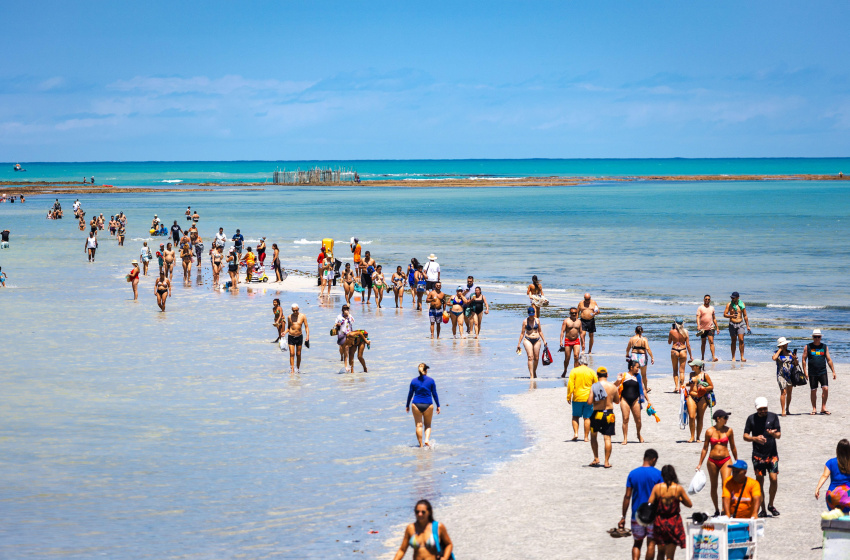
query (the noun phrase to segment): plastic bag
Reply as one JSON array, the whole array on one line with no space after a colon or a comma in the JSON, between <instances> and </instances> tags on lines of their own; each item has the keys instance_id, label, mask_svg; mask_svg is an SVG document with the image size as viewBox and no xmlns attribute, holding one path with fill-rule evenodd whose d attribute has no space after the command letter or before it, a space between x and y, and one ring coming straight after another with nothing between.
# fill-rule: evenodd
<instances>
[{"instance_id":1,"label":"plastic bag","mask_svg":"<svg viewBox=\"0 0 850 560\"><path fill-rule=\"evenodd\" d=\"M704 488L706 484L706 476L702 470L698 470L695 474L690 483L688 489L688 494L693 495L700 492Z\"/></svg>"},{"instance_id":2,"label":"plastic bag","mask_svg":"<svg viewBox=\"0 0 850 560\"><path fill-rule=\"evenodd\" d=\"M551 364L553 360L550 352L547 345L544 345L543 351L542 354L542 365L547 366Z\"/></svg>"}]
</instances>

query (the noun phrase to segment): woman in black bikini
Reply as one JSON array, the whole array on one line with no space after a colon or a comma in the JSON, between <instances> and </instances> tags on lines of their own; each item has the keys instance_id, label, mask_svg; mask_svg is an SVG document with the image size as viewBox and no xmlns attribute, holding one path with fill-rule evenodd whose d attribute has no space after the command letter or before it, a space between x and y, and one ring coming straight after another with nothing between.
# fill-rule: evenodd
<instances>
[{"instance_id":1,"label":"woman in black bikini","mask_svg":"<svg viewBox=\"0 0 850 560\"><path fill-rule=\"evenodd\" d=\"M484 313L489 314L489 305L486 299L483 295L480 287L476 286L473 297L469 300L472 308L472 322L475 338L479 338L483 316Z\"/></svg>"},{"instance_id":2,"label":"woman in black bikini","mask_svg":"<svg viewBox=\"0 0 850 560\"><path fill-rule=\"evenodd\" d=\"M238 276L239 260L238 253L236 253L234 248L231 248L230 252L227 258L228 266L228 272L231 279L231 290L238 290Z\"/></svg>"},{"instance_id":3,"label":"woman in black bikini","mask_svg":"<svg viewBox=\"0 0 850 560\"><path fill-rule=\"evenodd\" d=\"M463 292L463 287L458 286L455 296L451 300L450 318L452 323L453 338L456 337L458 329L460 332L460 338L463 338L464 332L463 315L465 306L468 301L462 294Z\"/></svg>"},{"instance_id":4,"label":"woman in black bikini","mask_svg":"<svg viewBox=\"0 0 850 560\"><path fill-rule=\"evenodd\" d=\"M683 326L683 318L676 318L668 335L668 344L672 344L671 351L671 359L675 384L674 393L685 387L685 366L688 360L692 355L688 332Z\"/></svg>"},{"instance_id":5,"label":"woman in black bikini","mask_svg":"<svg viewBox=\"0 0 850 560\"><path fill-rule=\"evenodd\" d=\"M160 275L155 284L155 293L158 305L163 313L165 310L166 300L170 292L170 282L166 277L164 271L160 271Z\"/></svg>"},{"instance_id":6,"label":"woman in black bikini","mask_svg":"<svg viewBox=\"0 0 850 560\"><path fill-rule=\"evenodd\" d=\"M621 395L620 405L622 414L622 424L623 438L622 445L626 445L628 440L627 434L628 430L629 417L632 416L634 420L638 439L640 443L645 443L641 433L642 424L641 411L643 401L647 400L649 407L651 404L646 396L639 369L639 361L628 360L628 371L619 375L616 384L620 387Z\"/></svg>"},{"instance_id":7,"label":"woman in black bikini","mask_svg":"<svg viewBox=\"0 0 850 560\"><path fill-rule=\"evenodd\" d=\"M711 496L715 509L714 517L718 516L720 512L718 497L718 478L723 481L732 476L731 467L732 462L738 460L738 456L732 429L727 426L729 413L719 409L714 414L715 426L706 430L704 444L696 471L701 470L703 462L708 455L708 462L707 466L711 488Z\"/></svg>"},{"instance_id":8,"label":"woman in black bikini","mask_svg":"<svg viewBox=\"0 0 850 560\"><path fill-rule=\"evenodd\" d=\"M351 304L351 298L355 292L354 287L354 274L351 268L351 264L346 262L342 275L343 286L346 303Z\"/></svg>"},{"instance_id":9,"label":"woman in black bikini","mask_svg":"<svg viewBox=\"0 0 850 560\"><path fill-rule=\"evenodd\" d=\"M648 343L648 339L643 336L643 329L639 324L635 329L635 335L629 339L626 351L626 356L627 360L638 361L644 387L647 393L652 391L648 385L647 374L646 374L649 363L654 364L654 357Z\"/></svg>"},{"instance_id":10,"label":"woman in black bikini","mask_svg":"<svg viewBox=\"0 0 850 560\"><path fill-rule=\"evenodd\" d=\"M279 249L276 243L273 243L272 247L273 249L273 267L275 274L276 282L283 282L283 275L280 258L279 257Z\"/></svg>"},{"instance_id":11,"label":"woman in black bikini","mask_svg":"<svg viewBox=\"0 0 850 560\"><path fill-rule=\"evenodd\" d=\"M528 317L524 320L522 324L520 337L516 348L517 354L521 354L521 346L525 349L528 359L528 366L530 378L535 380L541 350L545 342L542 331L542 326L536 315L536 310L532 305L528 309Z\"/></svg>"},{"instance_id":12,"label":"woman in black bikini","mask_svg":"<svg viewBox=\"0 0 850 560\"><path fill-rule=\"evenodd\" d=\"M704 415L705 411L708 406L709 393L713 392L713 384L709 376L703 371L704 363L702 360L694 360L689 364L692 369L688 383L688 392L687 404L689 420L690 436L688 443L700 441L700 436L702 431Z\"/></svg>"}]
</instances>

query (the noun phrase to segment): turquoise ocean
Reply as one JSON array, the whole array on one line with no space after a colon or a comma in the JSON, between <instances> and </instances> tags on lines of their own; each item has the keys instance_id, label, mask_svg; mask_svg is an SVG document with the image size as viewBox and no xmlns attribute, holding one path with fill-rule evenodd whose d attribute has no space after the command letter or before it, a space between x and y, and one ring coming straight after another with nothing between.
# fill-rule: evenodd
<instances>
[{"instance_id":1,"label":"turquoise ocean","mask_svg":"<svg viewBox=\"0 0 850 560\"><path fill-rule=\"evenodd\" d=\"M531 390L524 359L514 353L525 306L525 285L537 274L552 304L543 313L544 335L555 341L565 310L589 290L603 310L592 364L622 372L626 341L637 323L644 326L657 361L649 370L656 388L671 384L667 333L673 317L683 316L693 334L695 311L705 293L711 294L719 315L732 290L740 291L750 315L747 358L767 361L779 335L801 348L813 328L822 328L835 360L846 364L850 355L850 235L850 185L842 181L677 182L598 182L569 187L511 187L509 178L534 175L831 174L850 170L850 159L723 160L486 160L482 161L27 163L23 174L3 165L0 180L70 180L87 176L118 186L168 185L162 181L265 181L275 169L336 165L355 168L371 187L275 187L252 192L221 186L208 192L116 193L59 196L67 214L78 197L89 215L125 212L130 219L124 248L102 232L96 264L85 262L84 236L73 219L49 221L43 217L56 196L30 196L25 204L0 204L0 229L11 230L11 248L0 250L0 266L9 278L0 295L4 349L0 391L0 558L336 558L383 554L399 523L410 521L413 503L424 496L440 506L486 472L530 446L529 434L499 401L504 395ZM335 342L328 334L343 300L340 287L325 302L293 283L254 285L235 294L212 289L208 262L188 286L177 278L166 314L157 312L150 276L142 281L138 303L123 280L143 241L160 244L147 233L152 215L183 224L186 205L200 211L200 232L207 242L220 226L230 235L239 227L250 246L263 236L280 246L284 268L311 271L322 239L335 238L337 257L349 262L348 238L358 236L387 272L435 252L449 288L473 274L491 303L480 340L429 339L427 316L384 299L384 308L354 303L355 324L370 331L369 373L341 374ZM413 421L403 412L408 383L420 362L431 364L444 409L435 419L433 452L414 448ZM287 355L273 346L271 299L300 303L312 330L301 374L290 375ZM481 176L481 188L410 188L381 185L378 180ZM541 369L537 390L564 386L553 341L556 364ZM726 330L717 337L718 369L731 369ZM776 391L775 379L765 378L765 391Z\"/></svg>"}]
</instances>

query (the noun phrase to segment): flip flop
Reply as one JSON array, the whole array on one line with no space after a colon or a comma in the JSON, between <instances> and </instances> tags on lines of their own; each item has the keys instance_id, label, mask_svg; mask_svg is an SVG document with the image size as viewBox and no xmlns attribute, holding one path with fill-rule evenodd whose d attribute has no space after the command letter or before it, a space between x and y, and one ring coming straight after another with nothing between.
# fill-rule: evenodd
<instances>
[{"instance_id":1,"label":"flip flop","mask_svg":"<svg viewBox=\"0 0 850 560\"><path fill-rule=\"evenodd\" d=\"M827 411L823 411L819 414L827 415L831 415L831 412Z\"/></svg>"},{"instance_id":2,"label":"flip flop","mask_svg":"<svg viewBox=\"0 0 850 560\"><path fill-rule=\"evenodd\" d=\"M818 413L814 411L809 414L811 415L817 415Z\"/></svg>"},{"instance_id":3,"label":"flip flop","mask_svg":"<svg viewBox=\"0 0 850 560\"><path fill-rule=\"evenodd\" d=\"M618 538L631 536L631 531L628 529L616 527L607 531L610 536L614 538Z\"/></svg>"}]
</instances>

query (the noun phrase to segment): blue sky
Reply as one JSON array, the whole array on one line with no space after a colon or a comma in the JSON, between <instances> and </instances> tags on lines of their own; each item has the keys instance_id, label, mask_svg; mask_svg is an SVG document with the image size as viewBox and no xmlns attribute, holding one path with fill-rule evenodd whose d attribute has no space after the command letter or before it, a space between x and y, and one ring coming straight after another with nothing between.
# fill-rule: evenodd
<instances>
[{"instance_id":1,"label":"blue sky","mask_svg":"<svg viewBox=\"0 0 850 560\"><path fill-rule=\"evenodd\" d=\"M17 2L4 6L5 31L0 36L0 161L485 158L572 157L805 157L850 155L850 36L844 28L850 19L850 2L498 2L475 2Z\"/></svg>"}]
</instances>

